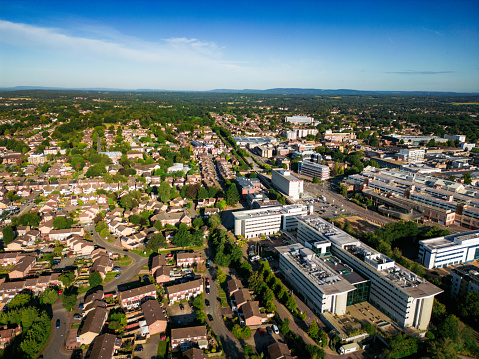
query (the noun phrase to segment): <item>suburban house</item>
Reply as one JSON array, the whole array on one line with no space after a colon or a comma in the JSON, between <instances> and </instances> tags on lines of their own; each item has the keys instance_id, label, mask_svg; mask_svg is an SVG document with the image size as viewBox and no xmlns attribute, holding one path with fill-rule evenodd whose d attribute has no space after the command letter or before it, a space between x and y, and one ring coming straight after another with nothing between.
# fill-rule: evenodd
<instances>
[{"instance_id":1,"label":"suburban house","mask_svg":"<svg viewBox=\"0 0 479 359\"><path fill-rule=\"evenodd\" d=\"M78 336L82 345L90 345L91 343L101 332L108 316L108 309L101 307L97 307L87 314L85 321L80 331Z\"/></svg>"},{"instance_id":2,"label":"suburban house","mask_svg":"<svg viewBox=\"0 0 479 359\"><path fill-rule=\"evenodd\" d=\"M182 212L168 213L162 212L153 216L151 219L152 222L160 221L160 223L164 226L168 225L166 224L173 225L178 225L182 223L189 225L187 226L191 226L191 218L189 213L187 212Z\"/></svg>"},{"instance_id":3,"label":"suburban house","mask_svg":"<svg viewBox=\"0 0 479 359\"><path fill-rule=\"evenodd\" d=\"M203 292L203 279L199 279L191 281L170 286L166 288L166 289L170 303L174 304L174 303L183 299L189 300L191 297L195 297L199 295Z\"/></svg>"},{"instance_id":4,"label":"suburban house","mask_svg":"<svg viewBox=\"0 0 479 359\"><path fill-rule=\"evenodd\" d=\"M164 314L161 306L157 300L150 300L152 299L146 301L141 305L141 309L148 326L149 334L154 335L166 331L167 323L167 319Z\"/></svg>"},{"instance_id":5,"label":"suburban house","mask_svg":"<svg viewBox=\"0 0 479 359\"><path fill-rule=\"evenodd\" d=\"M228 292L230 298L234 298L231 296L237 291L244 287L243 286L240 280L236 279L232 279L227 282Z\"/></svg>"},{"instance_id":6,"label":"suburban house","mask_svg":"<svg viewBox=\"0 0 479 359\"><path fill-rule=\"evenodd\" d=\"M22 258L21 258L11 271L8 273L9 277L9 279L17 279L26 277L30 271L36 263L36 257L34 256L26 256Z\"/></svg>"},{"instance_id":7,"label":"suburban house","mask_svg":"<svg viewBox=\"0 0 479 359\"><path fill-rule=\"evenodd\" d=\"M263 323L263 319L257 302L249 301L241 306L240 311L241 312L240 317L240 323L249 326L258 326Z\"/></svg>"},{"instance_id":8,"label":"suburban house","mask_svg":"<svg viewBox=\"0 0 479 359\"><path fill-rule=\"evenodd\" d=\"M194 345L198 345L199 349L204 349L208 347L206 326L197 326L195 327L188 327L173 329L171 331L171 345L173 350L177 350L179 348L182 352L190 348Z\"/></svg>"},{"instance_id":9,"label":"suburban house","mask_svg":"<svg viewBox=\"0 0 479 359\"><path fill-rule=\"evenodd\" d=\"M183 267L196 265L204 262L204 260L199 253L191 253L186 252L182 253L177 253L176 257L177 261L177 266L183 266Z\"/></svg>"},{"instance_id":10,"label":"suburban house","mask_svg":"<svg viewBox=\"0 0 479 359\"><path fill-rule=\"evenodd\" d=\"M150 284L145 286L127 290L119 293L120 301L122 307L128 310L139 307L142 302L148 299L156 299L156 288L154 284Z\"/></svg>"},{"instance_id":11,"label":"suburban house","mask_svg":"<svg viewBox=\"0 0 479 359\"><path fill-rule=\"evenodd\" d=\"M89 358L92 359L108 359L113 358L115 353L121 346L122 341L114 335L108 333L99 336L96 338L92 347L91 352Z\"/></svg>"},{"instance_id":12,"label":"suburban house","mask_svg":"<svg viewBox=\"0 0 479 359\"><path fill-rule=\"evenodd\" d=\"M166 283L170 281L170 274L171 266L166 265L166 259L164 255L159 255L152 258L151 270L150 272L153 278L155 279L156 283Z\"/></svg>"},{"instance_id":13,"label":"suburban house","mask_svg":"<svg viewBox=\"0 0 479 359\"><path fill-rule=\"evenodd\" d=\"M90 256L94 249L94 245L92 241L88 241L79 236L75 235L67 239L66 244L77 256L88 257Z\"/></svg>"},{"instance_id":14,"label":"suburban house","mask_svg":"<svg viewBox=\"0 0 479 359\"><path fill-rule=\"evenodd\" d=\"M237 308L233 308L233 310L237 310L240 308L249 301L251 301L251 297L250 293L248 289L243 288L234 292L233 296L233 300L236 307Z\"/></svg>"},{"instance_id":15,"label":"suburban house","mask_svg":"<svg viewBox=\"0 0 479 359\"><path fill-rule=\"evenodd\" d=\"M22 333L22 329L21 325L17 325L17 327L13 328L7 328L9 327L5 325L4 324L0 330L0 349L5 349L6 346L8 346L13 338Z\"/></svg>"},{"instance_id":16,"label":"suburban house","mask_svg":"<svg viewBox=\"0 0 479 359\"><path fill-rule=\"evenodd\" d=\"M270 358L273 359L293 359L293 357L291 354L291 352L286 344L278 342L277 342L268 346L268 350Z\"/></svg>"}]
</instances>

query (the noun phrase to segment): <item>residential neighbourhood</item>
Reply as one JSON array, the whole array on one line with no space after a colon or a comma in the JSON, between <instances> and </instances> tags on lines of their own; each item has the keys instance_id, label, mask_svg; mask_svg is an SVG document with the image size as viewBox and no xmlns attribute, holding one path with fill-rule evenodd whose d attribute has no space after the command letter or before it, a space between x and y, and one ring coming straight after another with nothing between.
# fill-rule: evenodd
<instances>
[{"instance_id":1,"label":"residential neighbourhood","mask_svg":"<svg viewBox=\"0 0 479 359\"><path fill-rule=\"evenodd\" d=\"M55 111L43 112L40 99L37 108L28 111L41 113L45 122L21 130L12 114L5 109L0 124L4 139L0 139L0 204L2 248L0 255L0 344L5 356L19 351L32 358L234 358L333 358L348 354L355 358L396 358L438 351L437 343L452 346L444 324L455 327L465 339L452 350L473 356L477 347L473 338L476 320L472 310L478 290L479 195L474 134L426 133L421 115L414 117L418 123L391 114L388 125L379 125L376 112L368 106L346 102L340 106L333 99L321 112L293 110L282 106L248 102L247 107L230 104L236 111L226 111L212 99L215 106L194 109L181 121L171 113L173 108L156 102L142 104L151 110L148 115L70 129L71 122ZM98 110L93 104L125 106L105 94L101 101L70 98L72 118L82 118ZM13 98L0 98L0 103L27 116ZM36 331L17 313L35 313ZM19 344L18 336L29 339L29 346Z\"/></svg>"}]
</instances>

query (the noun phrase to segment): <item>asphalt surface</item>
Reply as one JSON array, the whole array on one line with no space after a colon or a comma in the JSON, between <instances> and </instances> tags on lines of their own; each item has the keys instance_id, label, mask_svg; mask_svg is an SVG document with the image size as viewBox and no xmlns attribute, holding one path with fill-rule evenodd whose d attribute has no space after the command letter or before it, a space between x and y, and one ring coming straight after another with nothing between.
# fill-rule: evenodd
<instances>
[{"instance_id":1,"label":"asphalt surface","mask_svg":"<svg viewBox=\"0 0 479 359\"><path fill-rule=\"evenodd\" d=\"M226 327L220 311L219 292L218 285L214 279L216 270L213 264L205 273L205 278L210 278L210 293L204 295L205 299L209 299L210 304L209 308L205 306L206 314L210 314L213 318L212 322L207 319L208 324L212 327L213 331L219 336L223 344L224 354L226 358L237 359L243 359L244 357L241 344Z\"/></svg>"},{"instance_id":2,"label":"asphalt surface","mask_svg":"<svg viewBox=\"0 0 479 359\"><path fill-rule=\"evenodd\" d=\"M359 216L373 223L381 225L392 223L397 221L390 218L385 217L373 211L363 208L348 200L338 193L336 191L334 183L328 181L323 184L313 184L308 182L304 182L304 191L316 197L323 195L325 196L329 204L333 203L341 208L344 208L348 212ZM338 215L342 213L338 211Z\"/></svg>"}]
</instances>

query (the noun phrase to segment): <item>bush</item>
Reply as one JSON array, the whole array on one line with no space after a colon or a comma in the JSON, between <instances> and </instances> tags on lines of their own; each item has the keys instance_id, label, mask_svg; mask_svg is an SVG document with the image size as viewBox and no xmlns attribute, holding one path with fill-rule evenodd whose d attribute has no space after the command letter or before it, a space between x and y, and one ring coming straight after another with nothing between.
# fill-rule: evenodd
<instances>
[{"instance_id":1,"label":"bush","mask_svg":"<svg viewBox=\"0 0 479 359\"><path fill-rule=\"evenodd\" d=\"M235 324L232 329L232 332L234 336L238 339L247 339L251 336L252 332L250 327L246 326L242 327L238 324Z\"/></svg>"}]
</instances>

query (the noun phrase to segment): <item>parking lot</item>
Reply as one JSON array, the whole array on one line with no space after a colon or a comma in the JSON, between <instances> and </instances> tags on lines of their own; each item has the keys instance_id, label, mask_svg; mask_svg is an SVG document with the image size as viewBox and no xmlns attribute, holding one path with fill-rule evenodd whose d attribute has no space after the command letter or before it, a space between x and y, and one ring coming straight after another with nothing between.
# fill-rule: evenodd
<instances>
[{"instance_id":1,"label":"parking lot","mask_svg":"<svg viewBox=\"0 0 479 359\"><path fill-rule=\"evenodd\" d=\"M246 343L251 345L255 348L258 353L266 351L268 346L277 342L285 342L281 334L276 334L268 332L267 328L260 328L262 329L257 329L253 331L253 335L249 338L245 340Z\"/></svg>"},{"instance_id":2,"label":"parking lot","mask_svg":"<svg viewBox=\"0 0 479 359\"><path fill-rule=\"evenodd\" d=\"M193 308L187 303L179 303L181 304L170 305L168 308L168 312L171 322L177 325L186 325L193 324L196 318L196 314Z\"/></svg>"}]
</instances>

